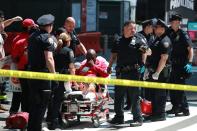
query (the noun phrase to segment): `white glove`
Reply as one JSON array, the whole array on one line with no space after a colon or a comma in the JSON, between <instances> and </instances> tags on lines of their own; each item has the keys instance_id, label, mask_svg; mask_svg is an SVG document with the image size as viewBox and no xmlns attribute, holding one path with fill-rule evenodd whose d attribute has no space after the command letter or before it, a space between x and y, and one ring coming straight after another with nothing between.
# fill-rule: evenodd
<instances>
[{"instance_id":1,"label":"white glove","mask_svg":"<svg viewBox=\"0 0 197 131\"><path fill-rule=\"evenodd\" d=\"M159 76L159 74L160 73L156 72L153 74L152 75L153 80L158 80Z\"/></svg>"},{"instance_id":2,"label":"white glove","mask_svg":"<svg viewBox=\"0 0 197 131\"><path fill-rule=\"evenodd\" d=\"M69 82L64 82L64 84L65 92L69 93L72 92L71 83L72 82L67 81Z\"/></svg>"}]
</instances>

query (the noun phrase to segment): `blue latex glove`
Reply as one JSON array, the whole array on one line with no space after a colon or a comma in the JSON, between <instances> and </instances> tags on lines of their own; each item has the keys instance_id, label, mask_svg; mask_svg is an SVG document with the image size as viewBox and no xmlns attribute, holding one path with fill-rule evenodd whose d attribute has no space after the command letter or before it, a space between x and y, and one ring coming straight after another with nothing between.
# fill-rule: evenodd
<instances>
[{"instance_id":1,"label":"blue latex glove","mask_svg":"<svg viewBox=\"0 0 197 131\"><path fill-rule=\"evenodd\" d=\"M143 74L145 71L145 66L143 64L138 70L140 74Z\"/></svg>"},{"instance_id":2,"label":"blue latex glove","mask_svg":"<svg viewBox=\"0 0 197 131\"><path fill-rule=\"evenodd\" d=\"M191 73L192 71L192 65L193 64L189 63L185 65L184 68L185 69L187 73Z\"/></svg>"}]
</instances>

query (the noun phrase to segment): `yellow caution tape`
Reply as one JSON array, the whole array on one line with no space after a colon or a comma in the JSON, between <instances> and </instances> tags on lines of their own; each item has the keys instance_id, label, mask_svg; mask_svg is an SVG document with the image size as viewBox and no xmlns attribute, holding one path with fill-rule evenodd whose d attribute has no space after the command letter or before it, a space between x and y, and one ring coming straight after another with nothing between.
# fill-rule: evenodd
<instances>
[{"instance_id":1,"label":"yellow caution tape","mask_svg":"<svg viewBox=\"0 0 197 131\"><path fill-rule=\"evenodd\" d=\"M197 91L197 86L187 85L174 84L162 83L155 82L137 81L132 80L114 79L107 78L93 77L89 77L73 75L58 74L38 72L21 71L11 70L6 70L0 69L0 76L9 77L25 78L32 79L52 80L59 81L72 81L88 83L94 83L110 85L116 85L134 87L141 87L148 88L163 89L178 90L193 91Z\"/></svg>"},{"instance_id":2,"label":"yellow caution tape","mask_svg":"<svg viewBox=\"0 0 197 131\"><path fill-rule=\"evenodd\" d=\"M0 95L0 100L6 100L7 99L7 95Z\"/></svg>"}]
</instances>

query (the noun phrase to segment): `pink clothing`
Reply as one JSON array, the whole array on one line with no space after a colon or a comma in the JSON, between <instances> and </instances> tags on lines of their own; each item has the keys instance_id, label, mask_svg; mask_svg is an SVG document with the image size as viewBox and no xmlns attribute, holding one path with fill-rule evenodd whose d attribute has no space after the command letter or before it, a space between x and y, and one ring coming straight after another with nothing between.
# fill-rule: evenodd
<instances>
[{"instance_id":1,"label":"pink clothing","mask_svg":"<svg viewBox=\"0 0 197 131\"><path fill-rule=\"evenodd\" d=\"M90 67L87 62L87 60L84 60L81 65L77 72L79 75L88 76L92 76L96 77L94 76L101 77L107 77L110 75L105 71L107 71L108 63L105 58L104 58L100 56L99 55L96 59L96 61L93 67Z\"/></svg>"}]
</instances>

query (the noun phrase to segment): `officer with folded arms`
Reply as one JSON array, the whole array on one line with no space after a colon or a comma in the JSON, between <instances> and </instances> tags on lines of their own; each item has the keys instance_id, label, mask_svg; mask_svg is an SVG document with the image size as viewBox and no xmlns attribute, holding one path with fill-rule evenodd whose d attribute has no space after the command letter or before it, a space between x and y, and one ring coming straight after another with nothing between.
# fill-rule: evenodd
<instances>
[{"instance_id":1,"label":"officer with folded arms","mask_svg":"<svg viewBox=\"0 0 197 131\"><path fill-rule=\"evenodd\" d=\"M172 15L170 19L170 28L168 34L172 42L172 47L173 45L172 52L172 57L171 55L172 61L172 69L170 81L171 83L180 84L185 84L185 80L189 78L191 75L192 65L193 55L193 51L192 42L187 33L180 28L180 26L182 18L180 15L176 14L177 15ZM190 115L188 104L185 92L183 91L174 90L170 90L170 98L172 106L172 109L167 111L167 114L183 115L186 116Z\"/></svg>"}]
</instances>

